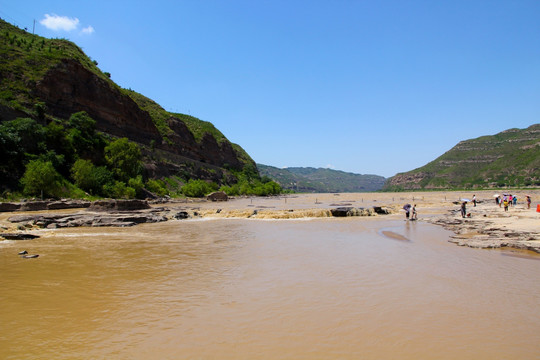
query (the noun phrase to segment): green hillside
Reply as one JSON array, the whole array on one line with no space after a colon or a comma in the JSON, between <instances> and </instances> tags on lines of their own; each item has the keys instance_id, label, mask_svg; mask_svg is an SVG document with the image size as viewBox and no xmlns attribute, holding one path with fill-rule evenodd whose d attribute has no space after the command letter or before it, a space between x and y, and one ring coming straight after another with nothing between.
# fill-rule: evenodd
<instances>
[{"instance_id":1,"label":"green hillside","mask_svg":"<svg viewBox=\"0 0 540 360\"><path fill-rule=\"evenodd\" d=\"M366 192L377 191L381 189L385 181L384 177L376 175L364 175L345 172L336 170L320 168L302 167L278 168L261 164L257 164L259 171L262 176L266 176L280 184L285 189L292 190L298 192L328 193L339 192Z\"/></svg>"},{"instance_id":2,"label":"green hillside","mask_svg":"<svg viewBox=\"0 0 540 360\"><path fill-rule=\"evenodd\" d=\"M481 137L460 142L450 150L433 161L417 169L404 173L400 173L389 179L383 190L394 191L417 189L445 189L468 188L513 187L540 186L540 124L536 124L524 129L510 129L494 135Z\"/></svg>"},{"instance_id":3,"label":"green hillside","mask_svg":"<svg viewBox=\"0 0 540 360\"><path fill-rule=\"evenodd\" d=\"M167 112L156 102L130 89L123 89L112 81L109 74L98 67L98 62L89 58L76 44L64 39L50 39L31 34L0 19L0 158L0 193L5 194L22 192L26 195L63 196L79 196L85 192L98 196L124 197L145 196L144 188L158 194L179 193L180 187L196 181L202 192L221 188L235 194L254 193L262 195L279 192L281 188L273 183L262 183L254 162L241 146L232 143L211 123L188 115ZM31 187L27 173L31 167L34 180L40 180L40 173L47 171L49 178L41 176L40 186ZM51 188L46 182L54 183Z\"/></svg>"}]
</instances>

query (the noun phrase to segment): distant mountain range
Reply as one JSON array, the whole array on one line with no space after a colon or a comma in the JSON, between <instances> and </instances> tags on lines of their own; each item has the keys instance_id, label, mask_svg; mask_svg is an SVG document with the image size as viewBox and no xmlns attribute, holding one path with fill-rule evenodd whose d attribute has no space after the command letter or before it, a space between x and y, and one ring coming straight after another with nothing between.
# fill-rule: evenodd
<instances>
[{"instance_id":1,"label":"distant mountain range","mask_svg":"<svg viewBox=\"0 0 540 360\"><path fill-rule=\"evenodd\" d=\"M426 165L411 171L398 174L388 179L383 189L387 191L395 191L433 189L452 189L498 187L517 187L540 186L540 124L536 124L524 129L510 129L494 135L462 141L441 156Z\"/></svg>"},{"instance_id":2,"label":"distant mountain range","mask_svg":"<svg viewBox=\"0 0 540 360\"><path fill-rule=\"evenodd\" d=\"M334 192L368 192L380 190L383 186L386 180L384 177L376 175L366 175L351 173L330 169L306 167L299 167L279 168L260 164L256 164L261 176L266 176L280 184L284 189L293 190L297 192L325 193Z\"/></svg>"}]
</instances>

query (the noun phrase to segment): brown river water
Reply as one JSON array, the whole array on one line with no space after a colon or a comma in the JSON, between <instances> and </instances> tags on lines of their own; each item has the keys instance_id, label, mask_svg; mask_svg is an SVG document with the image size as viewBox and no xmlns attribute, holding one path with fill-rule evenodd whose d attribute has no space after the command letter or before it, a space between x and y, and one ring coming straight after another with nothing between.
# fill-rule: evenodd
<instances>
[{"instance_id":1,"label":"brown river water","mask_svg":"<svg viewBox=\"0 0 540 360\"><path fill-rule=\"evenodd\" d=\"M214 219L170 221L125 228L73 228L50 231L34 241L0 241L0 359L540 359L540 260L529 254L465 248L448 243L449 232L421 221L407 223L400 217L392 215L387 217L323 218L292 220ZM24 249L41 255L36 259L21 259L16 254Z\"/></svg>"}]
</instances>

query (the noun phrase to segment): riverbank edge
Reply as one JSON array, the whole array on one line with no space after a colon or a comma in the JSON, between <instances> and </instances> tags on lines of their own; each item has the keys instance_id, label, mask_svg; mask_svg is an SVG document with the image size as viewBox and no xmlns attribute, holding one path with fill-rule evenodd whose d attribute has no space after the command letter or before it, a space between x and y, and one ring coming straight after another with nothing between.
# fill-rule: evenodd
<instances>
[{"instance_id":1,"label":"riverbank edge","mask_svg":"<svg viewBox=\"0 0 540 360\"><path fill-rule=\"evenodd\" d=\"M30 233L35 230L79 226L119 227L132 226L143 223L200 218L241 218L278 220L326 217L377 216L400 213L401 207L395 203L369 207L358 207L344 206L322 209L269 209L259 206L255 209L243 207L232 199L228 201L228 208L222 208L223 202L216 202L203 199L185 199L178 201L165 199L158 202L119 200L112 200L80 203L69 200L58 202L39 202L7 212L3 211L13 226L1 226L0 234L21 234ZM540 236L538 224L540 220L540 214L531 209L516 207L507 212L489 202L479 202L470 213L470 217L462 218L459 213L459 205L446 202L426 204L422 209L422 216L419 220L440 226L452 232L449 241L457 245L475 248L511 248L533 251L540 254ZM19 215L23 209L27 211L40 211L38 215ZM79 212L59 213L60 208Z\"/></svg>"}]
</instances>

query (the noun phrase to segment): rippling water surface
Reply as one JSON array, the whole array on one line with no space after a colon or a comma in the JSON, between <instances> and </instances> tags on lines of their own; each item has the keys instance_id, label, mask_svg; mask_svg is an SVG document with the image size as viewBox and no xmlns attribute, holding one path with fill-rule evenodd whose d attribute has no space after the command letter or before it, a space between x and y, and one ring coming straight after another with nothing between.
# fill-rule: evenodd
<instances>
[{"instance_id":1,"label":"rippling water surface","mask_svg":"<svg viewBox=\"0 0 540 360\"><path fill-rule=\"evenodd\" d=\"M502 256L500 251L463 248L447 243L448 233L440 228L419 222L407 223L400 219L389 220L381 218L287 220L275 221L235 219L171 221L122 229L86 228L57 230L37 240L22 242L0 241L0 359L374 359L535 359L540 357L540 262L534 255ZM39 259L21 259L16 254L23 249L40 254Z\"/></svg>"}]
</instances>

